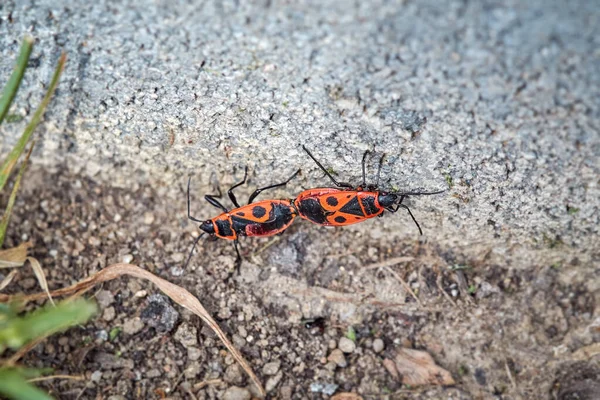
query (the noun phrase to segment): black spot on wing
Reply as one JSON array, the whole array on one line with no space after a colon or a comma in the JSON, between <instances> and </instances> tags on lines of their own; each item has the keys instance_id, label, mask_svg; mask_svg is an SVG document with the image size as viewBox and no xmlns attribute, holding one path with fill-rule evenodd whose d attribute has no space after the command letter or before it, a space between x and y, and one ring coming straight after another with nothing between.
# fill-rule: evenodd
<instances>
[{"instance_id":1,"label":"black spot on wing","mask_svg":"<svg viewBox=\"0 0 600 400\"><path fill-rule=\"evenodd\" d=\"M252 214L255 218L259 218L263 217L266 213L266 209L264 207L260 206L254 206L252 209Z\"/></svg>"},{"instance_id":2,"label":"black spot on wing","mask_svg":"<svg viewBox=\"0 0 600 400\"><path fill-rule=\"evenodd\" d=\"M361 202L367 215L370 215L377 214L379 211L375 204L375 197L373 196L369 196L361 198Z\"/></svg>"},{"instance_id":3,"label":"black spot on wing","mask_svg":"<svg viewBox=\"0 0 600 400\"><path fill-rule=\"evenodd\" d=\"M334 218L335 222L340 223L345 223L347 221L345 217L341 216L338 216Z\"/></svg>"},{"instance_id":4,"label":"black spot on wing","mask_svg":"<svg viewBox=\"0 0 600 400\"><path fill-rule=\"evenodd\" d=\"M236 215L244 217L245 215L245 213L243 212L237 212Z\"/></svg>"},{"instance_id":5,"label":"black spot on wing","mask_svg":"<svg viewBox=\"0 0 600 400\"><path fill-rule=\"evenodd\" d=\"M333 206L333 207L338 205L338 201L334 196L330 196L326 198L326 203L331 206Z\"/></svg>"},{"instance_id":6,"label":"black spot on wing","mask_svg":"<svg viewBox=\"0 0 600 400\"><path fill-rule=\"evenodd\" d=\"M342 207L339 211L343 213L360 216L364 216L363 211L359 203L358 198L359 197L355 196L351 200Z\"/></svg>"},{"instance_id":7,"label":"black spot on wing","mask_svg":"<svg viewBox=\"0 0 600 400\"><path fill-rule=\"evenodd\" d=\"M248 221L249 220L241 221L236 221L234 218L234 225L239 223L239 229L243 229L245 235L252 236L269 236L280 232L288 226L292 222L296 215L292 207L288 205L272 203L272 207L268 220L264 222Z\"/></svg>"},{"instance_id":8,"label":"black spot on wing","mask_svg":"<svg viewBox=\"0 0 600 400\"><path fill-rule=\"evenodd\" d=\"M217 227L218 236L229 237L233 236L233 231L230 222L227 220L216 220L215 223Z\"/></svg>"}]
</instances>

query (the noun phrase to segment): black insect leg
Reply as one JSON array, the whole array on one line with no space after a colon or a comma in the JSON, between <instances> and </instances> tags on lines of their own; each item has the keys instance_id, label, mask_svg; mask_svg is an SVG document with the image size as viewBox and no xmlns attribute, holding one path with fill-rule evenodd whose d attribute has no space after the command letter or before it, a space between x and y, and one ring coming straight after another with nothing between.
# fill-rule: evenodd
<instances>
[{"instance_id":1,"label":"black insect leg","mask_svg":"<svg viewBox=\"0 0 600 400\"><path fill-rule=\"evenodd\" d=\"M384 153L381 157L379 161L378 169L377 171L376 182L372 189L376 190L379 186L381 171L382 167L386 154Z\"/></svg>"},{"instance_id":2,"label":"black insect leg","mask_svg":"<svg viewBox=\"0 0 600 400\"><path fill-rule=\"evenodd\" d=\"M206 195L204 196L206 200L207 201L212 205L224 211L224 212L228 212L228 209L219 202L216 198L221 197L221 194L219 189L219 194L217 195Z\"/></svg>"},{"instance_id":3,"label":"black insect leg","mask_svg":"<svg viewBox=\"0 0 600 400\"><path fill-rule=\"evenodd\" d=\"M391 206L387 208L386 209L390 212L394 213L398 211L400 209L398 208L403 208L407 210L413 221L416 225L419 231L420 235L423 235L423 232L419 224L409 208L409 207L401 203L405 196L402 196L399 203L395 209Z\"/></svg>"},{"instance_id":4,"label":"black insect leg","mask_svg":"<svg viewBox=\"0 0 600 400\"><path fill-rule=\"evenodd\" d=\"M232 186L228 191L228 195L230 199L236 208L239 208L240 206L238 203L236 198L232 190L242 185L246 182L248 170L248 168L246 165L245 170L244 177L242 181Z\"/></svg>"},{"instance_id":5,"label":"black insect leg","mask_svg":"<svg viewBox=\"0 0 600 400\"><path fill-rule=\"evenodd\" d=\"M191 178L190 176L188 180L187 193L187 211L188 219L192 220L192 221L201 223L202 221L196 218L191 216L190 209L190 186Z\"/></svg>"},{"instance_id":6,"label":"black insect leg","mask_svg":"<svg viewBox=\"0 0 600 400\"><path fill-rule=\"evenodd\" d=\"M343 187L352 189L355 187L354 186L348 183L344 182L338 182L323 166L310 152L303 144L302 148L309 156L318 166L329 178L335 185L339 187Z\"/></svg>"},{"instance_id":7,"label":"black insect leg","mask_svg":"<svg viewBox=\"0 0 600 400\"><path fill-rule=\"evenodd\" d=\"M251 204L256 197L263 191L265 190L274 188L284 186L288 183L300 173L300 169L299 169L287 180L285 182L276 184L261 188L255 190L249 198L248 203L249 204Z\"/></svg>"},{"instance_id":8,"label":"black insect leg","mask_svg":"<svg viewBox=\"0 0 600 400\"><path fill-rule=\"evenodd\" d=\"M241 267L240 269L242 263L242 259L241 255L239 251L238 244L238 240L234 240L233 242L236 253L235 268L236 271L239 276Z\"/></svg>"}]
</instances>

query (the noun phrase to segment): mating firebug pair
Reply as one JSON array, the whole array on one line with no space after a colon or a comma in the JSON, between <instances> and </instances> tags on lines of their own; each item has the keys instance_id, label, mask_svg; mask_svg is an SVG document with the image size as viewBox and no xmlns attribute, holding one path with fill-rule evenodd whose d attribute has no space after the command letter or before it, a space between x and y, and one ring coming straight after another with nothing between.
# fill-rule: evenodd
<instances>
[{"instance_id":1,"label":"mating firebug pair","mask_svg":"<svg viewBox=\"0 0 600 400\"><path fill-rule=\"evenodd\" d=\"M422 230L409 208L401 203L408 195L430 195L442 193L444 191L389 193L378 190L379 178L384 157L382 156L379 162L376 184L367 186L365 164L369 151L364 152L362 163L362 183L358 187L345 182L338 182L322 164L303 146L304 150L333 183L338 188L318 188L305 190L294 199L252 201L263 191L284 186L300 173L299 169L287 181L255 190L249 198L247 205L240 206L232 190L247 182L247 167L243 180L228 189L228 196L236 208L229 210L216 199L221 197L221 191L216 195L206 195L205 199L212 205L222 210L222 214L212 219L204 221L192 217L190 213L190 180L188 180L188 195L187 199L188 219L202 224L198 227L204 232L196 240L186 263L191 259L195 246L201 237L206 234L233 241L236 252L236 270L240 267L242 259L238 247L239 236L271 236L282 232L289 227L297 215L316 224L327 226L342 226L357 223L383 214L385 210L394 213L401 208L406 209L422 235Z\"/></svg>"}]
</instances>

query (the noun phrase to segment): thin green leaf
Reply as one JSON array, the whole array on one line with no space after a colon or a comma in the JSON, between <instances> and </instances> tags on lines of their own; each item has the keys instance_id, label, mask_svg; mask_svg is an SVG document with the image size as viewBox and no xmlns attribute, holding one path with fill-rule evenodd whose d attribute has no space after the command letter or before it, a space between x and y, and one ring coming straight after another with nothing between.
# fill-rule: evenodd
<instances>
[{"instance_id":1,"label":"thin green leaf","mask_svg":"<svg viewBox=\"0 0 600 400\"><path fill-rule=\"evenodd\" d=\"M0 222L0 247L3 245L5 237L6 231L14 203L15 203L17 194L24 171L33 149L35 141L31 146L29 151L25 159L22 164L17 177L15 181L14 186L12 191L5 211Z\"/></svg>"},{"instance_id":2,"label":"thin green leaf","mask_svg":"<svg viewBox=\"0 0 600 400\"><path fill-rule=\"evenodd\" d=\"M354 342L356 342L357 337L356 336L356 332L353 326L349 326L347 330L346 337Z\"/></svg>"},{"instance_id":3,"label":"thin green leaf","mask_svg":"<svg viewBox=\"0 0 600 400\"><path fill-rule=\"evenodd\" d=\"M88 300L82 299L77 299L73 301L64 301L55 306L46 306L28 314L23 317L6 321L3 328L0 331L0 351L4 348L10 348L15 350L26 344L31 340L48 336L54 333L75 325L83 323L96 313L97 309L96 304Z\"/></svg>"},{"instance_id":4,"label":"thin green leaf","mask_svg":"<svg viewBox=\"0 0 600 400\"><path fill-rule=\"evenodd\" d=\"M33 132L39 123L50 100L57 86L66 61L66 55L64 52L60 57L51 82L49 87L40 105L35 112L32 119L25 129L19 140L5 161L0 169L0 192L3 189L12 169L17 162Z\"/></svg>"},{"instance_id":5,"label":"thin green leaf","mask_svg":"<svg viewBox=\"0 0 600 400\"><path fill-rule=\"evenodd\" d=\"M21 371L19 369L9 368L0 369L0 394L7 397L8 399L23 400L53 400L53 398L39 389L27 382Z\"/></svg>"},{"instance_id":6,"label":"thin green leaf","mask_svg":"<svg viewBox=\"0 0 600 400\"><path fill-rule=\"evenodd\" d=\"M32 49L34 40L30 36L26 36L23 40L16 66L0 97L0 124L2 123L18 90L26 69Z\"/></svg>"}]
</instances>

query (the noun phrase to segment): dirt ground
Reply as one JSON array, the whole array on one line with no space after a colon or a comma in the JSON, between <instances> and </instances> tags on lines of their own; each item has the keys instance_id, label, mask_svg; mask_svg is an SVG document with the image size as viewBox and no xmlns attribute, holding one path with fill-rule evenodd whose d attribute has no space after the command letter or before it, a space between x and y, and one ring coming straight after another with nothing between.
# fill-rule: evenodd
<instances>
[{"instance_id":1,"label":"dirt ground","mask_svg":"<svg viewBox=\"0 0 600 400\"><path fill-rule=\"evenodd\" d=\"M51 172L35 166L30 168L9 231L8 246L31 238L35 244L33 255L43 264L51 290L67 286L115 262L131 262L186 288L197 296L249 362L267 389L269 399L327 399L332 392L356 392L365 399L599 399L600 391L598 292L598 266L554 242L532 249L515 244L507 253L477 244L467 250L419 239L412 228L393 236L384 235L376 228L383 218L340 229L328 229L300 221L276 238L243 240L244 261L240 275L233 274L234 249L227 241L203 241L188 270L181 270L196 228L186 220L183 181L177 188L136 186L125 189L112 188L64 170ZM58 399L248 399L257 392L212 331L201 321L159 293L150 283L125 277L105 284L93 293L102 312L89 323L54 336L37 347L25 358L26 365L55 368L56 374L83 375L83 380L57 379L41 384ZM384 366L402 348L423 350L452 375L456 385L418 387L404 384ZM36 280L30 270L23 270L8 291L38 292ZM204 209L209 206L197 195L193 208ZM307 329L305 319L317 317L321 319ZM404 283L412 289L419 302L407 291ZM424 230L437 228L429 221ZM536 257L521 257L524 251Z\"/></svg>"}]
</instances>

